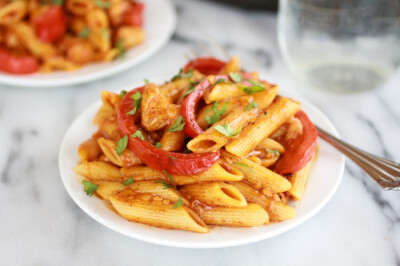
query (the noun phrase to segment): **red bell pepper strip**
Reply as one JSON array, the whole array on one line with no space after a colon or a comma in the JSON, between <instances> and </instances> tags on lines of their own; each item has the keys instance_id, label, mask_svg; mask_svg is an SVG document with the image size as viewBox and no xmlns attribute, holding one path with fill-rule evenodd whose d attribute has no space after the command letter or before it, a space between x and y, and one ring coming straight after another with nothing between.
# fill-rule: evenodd
<instances>
[{"instance_id":1,"label":"red bell pepper strip","mask_svg":"<svg viewBox=\"0 0 400 266\"><path fill-rule=\"evenodd\" d=\"M144 4L142 3L138 3L132 2L129 7L124 13L123 18L123 24L129 25L131 26L138 27L142 26L143 22L143 16Z\"/></svg>"},{"instance_id":2,"label":"red bell pepper strip","mask_svg":"<svg viewBox=\"0 0 400 266\"><path fill-rule=\"evenodd\" d=\"M215 58L211 57L199 57L190 61L186 64L184 68L184 72L186 72L190 69L194 69L198 71L204 75L214 75L219 73L222 68L226 65L226 63Z\"/></svg>"},{"instance_id":3,"label":"red bell pepper strip","mask_svg":"<svg viewBox=\"0 0 400 266\"><path fill-rule=\"evenodd\" d=\"M16 74L27 74L36 72L39 68L39 64L37 59L36 57L27 55L28 56L20 56L11 54L11 53L4 49L0 47L0 70L6 72Z\"/></svg>"},{"instance_id":4,"label":"red bell pepper strip","mask_svg":"<svg viewBox=\"0 0 400 266\"><path fill-rule=\"evenodd\" d=\"M282 175L285 174L290 174L298 171L304 167L312 158L316 147L318 134L316 129L314 125L303 111L298 111L295 116L300 120L303 126L303 130L302 134L298 136L293 140L284 145L285 147L285 152L279 160L276 165L274 171Z\"/></svg>"},{"instance_id":5,"label":"red bell pepper strip","mask_svg":"<svg viewBox=\"0 0 400 266\"><path fill-rule=\"evenodd\" d=\"M46 12L34 18L32 22L35 30L36 35L41 41L46 42L53 42L57 40L63 36L67 30L67 26L65 13L62 6L58 5L50 7Z\"/></svg>"},{"instance_id":6,"label":"red bell pepper strip","mask_svg":"<svg viewBox=\"0 0 400 266\"><path fill-rule=\"evenodd\" d=\"M125 95L121 102L117 116L118 124L122 135L128 135L128 146L139 159L150 168L160 171L166 170L169 174L182 175L190 175L206 171L210 167L217 161L220 155L220 152L206 153L194 153L188 154L171 152L160 149L141 139L130 136L138 130L134 122L133 116L127 114L134 106L134 101L129 97L137 91L142 92L143 86L132 90Z\"/></svg>"}]
</instances>

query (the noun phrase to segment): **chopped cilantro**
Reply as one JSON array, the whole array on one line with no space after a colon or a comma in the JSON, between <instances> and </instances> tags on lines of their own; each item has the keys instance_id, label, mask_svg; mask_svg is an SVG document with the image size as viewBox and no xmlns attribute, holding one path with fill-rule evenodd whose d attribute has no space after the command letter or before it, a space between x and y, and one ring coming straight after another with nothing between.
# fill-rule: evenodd
<instances>
[{"instance_id":1,"label":"chopped cilantro","mask_svg":"<svg viewBox=\"0 0 400 266\"><path fill-rule=\"evenodd\" d=\"M245 109L245 111L249 111L253 108L258 108L258 104L255 102L253 101L249 103Z\"/></svg>"},{"instance_id":2,"label":"chopped cilantro","mask_svg":"<svg viewBox=\"0 0 400 266\"><path fill-rule=\"evenodd\" d=\"M179 116L175 123L169 128L167 132L174 132L183 130L185 123L183 118L180 114Z\"/></svg>"},{"instance_id":3,"label":"chopped cilantro","mask_svg":"<svg viewBox=\"0 0 400 266\"><path fill-rule=\"evenodd\" d=\"M171 187L171 184L163 180L157 180L159 181L155 181L155 183L161 183L162 184L164 189L167 189Z\"/></svg>"},{"instance_id":4,"label":"chopped cilantro","mask_svg":"<svg viewBox=\"0 0 400 266\"><path fill-rule=\"evenodd\" d=\"M111 4L111 3L106 1L100 0L95 0L95 5L100 8L105 9L106 9L110 8Z\"/></svg>"},{"instance_id":5,"label":"chopped cilantro","mask_svg":"<svg viewBox=\"0 0 400 266\"><path fill-rule=\"evenodd\" d=\"M176 189L176 186L174 182L169 174L166 170L163 170L163 171L167 177L170 181L173 187Z\"/></svg>"},{"instance_id":6,"label":"chopped cilantro","mask_svg":"<svg viewBox=\"0 0 400 266\"><path fill-rule=\"evenodd\" d=\"M225 102L223 106L218 110L217 108L219 107L219 102L217 101L216 100L212 107L213 112L214 114L210 116L205 116L206 121L211 125L219 121L220 121L222 115L227 111L227 107L229 103L230 102ZM210 108L209 107L206 111L207 114L212 109Z\"/></svg>"},{"instance_id":7,"label":"chopped cilantro","mask_svg":"<svg viewBox=\"0 0 400 266\"><path fill-rule=\"evenodd\" d=\"M228 137L232 137L236 135L241 131L242 127L241 126L238 130L234 131L232 127L227 123L226 122L223 126L219 125L217 125L213 128L219 132Z\"/></svg>"},{"instance_id":8,"label":"chopped cilantro","mask_svg":"<svg viewBox=\"0 0 400 266\"><path fill-rule=\"evenodd\" d=\"M248 164L238 162L234 162L232 163L238 166L245 167L249 169L250 169L251 172L254 173L254 170L247 165Z\"/></svg>"},{"instance_id":9,"label":"chopped cilantro","mask_svg":"<svg viewBox=\"0 0 400 266\"><path fill-rule=\"evenodd\" d=\"M136 93L132 95L131 94L131 99L135 100L134 101L134 108L130 111L125 114L131 115L134 115L139 107L140 105L142 96L140 92L138 91L136 91Z\"/></svg>"},{"instance_id":10,"label":"chopped cilantro","mask_svg":"<svg viewBox=\"0 0 400 266\"><path fill-rule=\"evenodd\" d=\"M157 142L155 146L155 147L160 148L162 147L162 144L159 142Z\"/></svg>"},{"instance_id":11,"label":"chopped cilantro","mask_svg":"<svg viewBox=\"0 0 400 266\"><path fill-rule=\"evenodd\" d=\"M122 185L126 186L134 183L134 181L133 177L130 177L122 183L124 184Z\"/></svg>"},{"instance_id":12,"label":"chopped cilantro","mask_svg":"<svg viewBox=\"0 0 400 266\"><path fill-rule=\"evenodd\" d=\"M140 130L137 130L134 134L130 135L134 138L138 138L144 141L145 140L143 134Z\"/></svg>"},{"instance_id":13,"label":"chopped cilantro","mask_svg":"<svg viewBox=\"0 0 400 266\"><path fill-rule=\"evenodd\" d=\"M173 208L175 209L183 205L183 202L181 197L179 197L178 201L176 203Z\"/></svg>"},{"instance_id":14,"label":"chopped cilantro","mask_svg":"<svg viewBox=\"0 0 400 266\"><path fill-rule=\"evenodd\" d=\"M125 136L118 140L117 143L115 150L118 155L121 156L123 152L126 148L128 143L128 137L126 134Z\"/></svg>"},{"instance_id":15,"label":"chopped cilantro","mask_svg":"<svg viewBox=\"0 0 400 266\"><path fill-rule=\"evenodd\" d=\"M229 76L233 81L237 83L241 82L243 77L242 73L237 73L231 72L230 71Z\"/></svg>"},{"instance_id":16,"label":"chopped cilantro","mask_svg":"<svg viewBox=\"0 0 400 266\"><path fill-rule=\"evenodd\" d=\"M98 189L98 185L95 184L89 181L85 180L83 180L82 183L84 186L84 190L88 196L92 196L97 189Z\"/></svg>"},{"instance_id":17,"label":"chopped cilantro","mask_svg":"<svg viewBox=\"0 0 400 266\"><path fill-rule=\"evenodd\" d=\"M82 38L86 38L90 35L91 31L88 27L84 27L78 34L79 37Z\"/></svg>"}]
</instances>

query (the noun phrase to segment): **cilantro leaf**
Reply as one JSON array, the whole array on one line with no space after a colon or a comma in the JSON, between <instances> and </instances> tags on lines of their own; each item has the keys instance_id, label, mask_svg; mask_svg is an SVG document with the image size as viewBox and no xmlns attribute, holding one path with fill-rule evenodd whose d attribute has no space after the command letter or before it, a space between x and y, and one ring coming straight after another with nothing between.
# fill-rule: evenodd
<instances>
[{"instance_id":1,"label":"cilantro leaf","mask_svg":"<svg viewBox=\"0 0 400 266\"><path fill-rule=\"evenodd\" d=\"M142 96L140 92L138 91L136 91L136 93L132 95L131 94L131 99L135 100L134 101L134 108L130 111L125 114L131 115L134 115L139 107L140 105Z\"/></svg>"},{"instance_id":2,"label":"cilantro leaf","mask_svg":"<svg viewBox=\"0 0 400 266\"><path fill-rule=\"evenodd\" d=\"M161 183L162 184L164 189L167 189L171 187L171 184L163 180L157 180L159 181L155 181L155 183Z\"/></svg>"},{"instance_id":3,"label":"cilantro leaf","mask_svg":"<svg viewBox=\"0 0 400 266\"><path fill-rule=\"evenodd\" d=\"M167 156L171 159L176 160L178 158L171 156Z\"/></svg>"},{"instance_id":4,"label":"cilantro leaf","mask_svg":"<svg viewBox=\"0 0 400 266\"><path fill-rule=\"evenodd\" d=\"M130 135L134 138L138 138L144 141L145 140L143 134L140 130L137 130L134 134Z\"/></svg>"},{"instance_id":5,"label":"cilantro leaf","mask_svg":"<svg viewBox=\"0 0 400 266\"><path fill-rule=\"evenodd\" d=\"M247 79L247 81L251 83L253 86L248 87L238 86L239 88L247 94L252 94L258 92L265 91L265 86L261 83L252 79Z\"/></svg>"},{"instance_id":6,"label":"cilantro leaf","mask_svg":"<svg viewBox=\"0 0 400 266\"><path fill-rule=\"evenodd\" d=\"M241 131L242 127L241 126L238 130L234 131L232 127L227 123L226 122L223 126L219 125L217 125L213 128L219 132L228 137L232 137L236 135Z\"/></svg>"},{"instance_id":7,"label":"cilantro leaf","mask_svg":"<svg viewBox=\"0 0 400 266\"><path fill-rule=\"evenodd\" d=\"M176 121L167 131L168 132L174 132L183 130L185 123L183 118L180 114L178 118Z\"/></svg>"},{"instance_id":8,"label":"cilantro leaf","mask_svg":"<svg viewBox=\"0 0 400 266\"><path fill-rule=\"evenodd\" d=\"M174 182L169 174L166 170L163 170L163 171L167 177L170 181L173 187L176 189L176 186Z\"/></svg>"},{"instance_id":9,"label":"cilantro leaf","mask_svg":"<svg viewBox=\"0 0 400 266\"><path fill-rule=\"evenodd\" d=\"M91 31L88 27L84 27L78 34L79 37L81 38L85 38L89 36L91 32Z\"/></svg>"},{"instance_id":10,"label":"cilantro leaf","mask_svg":"<svg viewBox=\"0 0 400 266\"><path fill-rule=\"evenodd\" d=\"M121 156L123 152L126 148L128 143L128 136L126 135L117 141L117 145L115 149L116 153L120 156Z\"/></svg>"},{"instance_id":11,"label":"cilantro leaf","mask_svg":"<svg viewBox=\"0 0 400 266\"><path fill-rule=\"evenodd\" d=\"M180 69L178 74L172 77L171 81L174 81L180 78L181 78L181 77L183 70L182 68Z\"/></svg>"},{"instance_id":12,"label":"cilantro leaf","mask_svg":"<svg viewBox=\"0 0 400 266\"><path fill-rule=\"evenodd\" d=\"M148 79L144 79L144 83L147 84L149 83L149 80Z\"/></svg>"},{"instance_id":13,"label":"cilantro leaf","mask_svg":"<svg viewBox=\"0 0 400 266\"><path fill-rule=\"evenodd\" d=\"M230 102L225 102L223 106L218 111L219 102L217 101L216 100L212 107L213 111L214 114L211 116L207 116L206 114L205 118L206 120L210 125L220 121L222 115L227 111L227 107L229 103ZM212 108L208 108L206 111L207 114L211 109Z\"/></svg>"},{"instance_id":14,"label":"cilantro leaf","mask_svg":"<svg viewBox=\"0 0 400 266\"><path fill-rule=\"evenodd\" d=\"M253 101L249 103L245 109L245 111L249 111L253 108L258 108L258 104L255 102Z\"/></svg>"},{"instance_id":15,"label":"cilantro leaf","mask_svg":"<svg viewBox=\"0 0 400 266\"><path fill-rule=\"evenodd\" d=\"M179 197L178 201L176 203L173 208L175 209L183 205L183 202L181 197Z\"/></svg>"},{"instance_id":16,"label":"cilantro leaf","mask_svg":"<svg viewBox=\"0 0 400 266\"><path fill-rule=\"evenodd\" d=\"M52 3L54 5L62 5L64 1L62 0L53 0Z\"/></svg>"},{"instance_id":17,"label":"cilantro leaf","mask_svg":"<svg viewBox=\"0 0 400 266\"><path fill-rule=\"evenodd\" d=\"M116 50L117 48L118 53L117 57L119 58L123 58L125 55L125 50L123 46L123 40L121 39L117 41L115 45Z\"/></svg>"},{"instance_id":18,"label":"cilantro leaf","mask_svg":"<svg viewBox=\"0 0 400 266\"><path fill-rule=\"evenodd\" d=\"M109 29L105 28L104 27L101 31L101 32L103 39L108 39L106 40L110 39L110 33Z\"/></svg>"},{"instance_id":19,"label":"cilantro leaf","mask_svg":"<svg viewBox=\"0 0 400 266\"><path fill-rule=\"evenodd\" d=\"M120 93L120 97L122 98L126 95L127 91L126 90L122 90Z\"/></svg>"},{"instance_id":20,"label":"cilantro leaf","mask_svg":"<svg viewBox=\"0 0 400 266\"><path fill-rule=\"evenodd\" d=\"M280 156L280 152L276 149L270 150L272 149L267 149L265 150L269 153L271 153L277 156Z\"/></svg>"},{"instance_id":21,"label":"cilantro leaf","mask_svg":"<svg viewBox=\"0 0 400 266\"><path fill-rule=\"evenodd\" d=\"M245 167L249 169L251 169L249 170L253 173L255 173L253 169L251 167L244 163L236 162L234 162L232 163L238 166Z\"/></svg>"},{"instance_id":22,"label":"cilantro leaf","mask_svg":"<svg viewBox=\"0 0 400 266\"><path fill-rule=\"evenodd\" d=\"M231 72L230 71L229 76L233 81L237 83L241 82L243 77L242 73L237 73Z\"/></svg>"},{"instance_id":23,"label":"cilantro leaf","mask_svg":"<svg viewBox=\"0 0 400 266\"><path fill-rule=\"evenodd\" d=\"M183 69L182 68L180 69L178 74L172 77L171 81L174 81L181 78L188 78L192 77L194 73L194 69L190 69L185 73L183 73Z\"/></svg>"},{"instance_id":24,"label":"cilantro leaf","mask_svg":"<svg viewBox=\"0 0 400 266\"><path fill-rule=\"evenodd\" d=\"M228 80L223 78L219 78L214 84L214 86L220 83L224 82L228 82Z\"/></svg>"},{"instance_id":25,"label":"cilantro leaf","mask_svg":"<svg viewBox=\"0 0 400 266\"><path fill-rule=\"evenodd\" d=\"M160 148L162 147L162 144L159 142L157 142L155 146L155 147Z\"/></svg>"},{"instance_id":26,"label":"cilantro leaf","mask_svg":"<svg viewBox=\"0 0 400 266\"><path fill-rule=\"evenodd\" d=\"M110 8L111 4L112 3L100 0L95 0L95 5L100 8L105 9L106 9Z\"/></svg>"},{"instance_id":27,"label":"cilantro leaf","mask_svg":"<svg viewBox=\"0 0 400 266\"><path fill-rule=\"evenodd\" d=\"M130 177L122 183L124 184L122 185L126 186L134 183L135 182L133 178L134 177Z\"/></svg>"},{"instance_id":28,"label":"cilantro leaf","mask_svg":"<svg viewBox=\"0 0 400 266\"><path fill-rule=\"evenodd\" d=\"M195 87L197 86L200 81L196 82L194 82L190 81L190 86L188 90L184 93L182 97L184 98L188 95L194 92L195 91Z\"/></svg>"},{"instance_id":29,"label":"cilantro leaf","mask_svg":"<svg viewBox=\"0 0 400 266\"><path fill-rule=\"evenodd\" d=\"M98 185L95 184L89 181L85 180L83 180L82 183L84 186L84 190L88 196L92 196L97 189L98 189Z\"/></svg>"}]
</instances>

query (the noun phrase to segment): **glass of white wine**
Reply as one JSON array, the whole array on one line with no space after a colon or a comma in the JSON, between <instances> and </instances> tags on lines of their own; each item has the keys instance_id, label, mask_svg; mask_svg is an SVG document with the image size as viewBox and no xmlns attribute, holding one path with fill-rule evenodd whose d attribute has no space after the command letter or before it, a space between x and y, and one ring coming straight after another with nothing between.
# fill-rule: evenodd
<instances>
[{"instance_id":1,"label":"glass of white wine","mask_svg":"<svg viewBox=\"0 0 400 266\"><path fill-rule=\"evenodd\" d=\"M286 62L294 73L314 87L336 92L362 91L379 87L394 73L400 64L400 0L280 0L279 4L278 27L278 36L281 52Z\"/></svg>"}]
</instances>

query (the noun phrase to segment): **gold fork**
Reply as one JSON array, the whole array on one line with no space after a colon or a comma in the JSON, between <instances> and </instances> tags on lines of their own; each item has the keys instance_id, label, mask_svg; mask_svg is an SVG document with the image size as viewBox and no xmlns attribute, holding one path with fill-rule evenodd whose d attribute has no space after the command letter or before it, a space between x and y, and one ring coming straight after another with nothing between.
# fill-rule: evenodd
<instances>
[{"instance_id":1,"label":"gold fork","mask_svg":"<svg viewBox=\"0 0 400 266\"><path fill-rule=\"evenodd\" d=\"M400 190L400 164L390 160L371 154L337 138L327 132L316 125L319 137L321 138L344 154L361 168L381 186L385 190ZM207 36L212 46L220 51L224 56L228 61L231 57L227 51L216 40L210 36ZM198 42L196 45L209 56L213 56L205 43ZM191 51L197 58L199 55L196 50ZM190 56L185 55L189 60Z\"/></svg>"}]
</instances>

